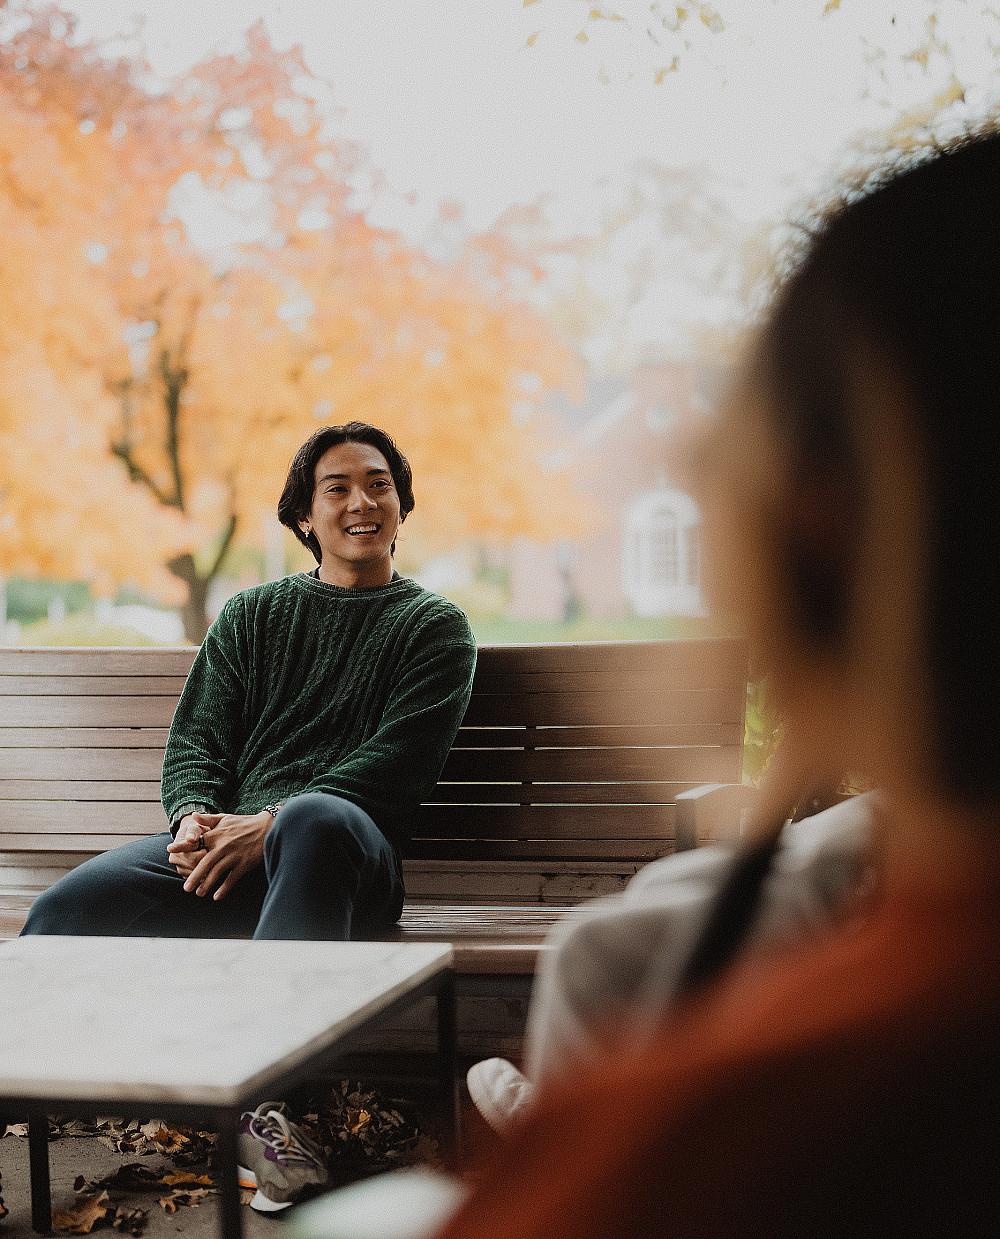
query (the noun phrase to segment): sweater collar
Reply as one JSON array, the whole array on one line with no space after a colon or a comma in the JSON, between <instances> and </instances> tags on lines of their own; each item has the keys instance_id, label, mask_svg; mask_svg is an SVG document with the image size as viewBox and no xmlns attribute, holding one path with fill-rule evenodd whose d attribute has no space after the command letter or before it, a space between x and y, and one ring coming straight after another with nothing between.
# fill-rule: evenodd
<instances>
[{"instance_id":1,"label":"sweater collar","mask_svg":"<svg viewBox=\"0 0 1000 1239\"><path fill-rule=\"evenodd\" d=\"M408 578L402 577L394 568L391 580L385 585L373 587L343 587L320 580L318 567L314 571L297 573L290 579L302 585L308 590L321 592L330 597L372 598L396 592L401 588L411 586L412 582Z\"/></svg>"}]
</instances>

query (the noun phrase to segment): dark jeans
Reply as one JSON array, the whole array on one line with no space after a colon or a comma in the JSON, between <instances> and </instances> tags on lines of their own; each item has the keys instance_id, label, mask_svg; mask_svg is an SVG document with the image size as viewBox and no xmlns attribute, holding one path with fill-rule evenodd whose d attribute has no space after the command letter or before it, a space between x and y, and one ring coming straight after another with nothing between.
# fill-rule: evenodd
<instances>
[{"instance_id":1,"label":"dark jeans","mask_svg":"<svg viewBox=\"0 0 1000 1239\"><path fill-rule=\"evenodd\" d=\"M35 900L22 933L27 934L312 940L362 939L383 933L400 918L404 891L398 859L390 843L364 811L342 798L322 793L307 793L287 800L265 840L263 865L245 875L221 902L183 891L183 878L167 860L168 832L123 845L81 864Z\"/></svg>"}]
</instances>

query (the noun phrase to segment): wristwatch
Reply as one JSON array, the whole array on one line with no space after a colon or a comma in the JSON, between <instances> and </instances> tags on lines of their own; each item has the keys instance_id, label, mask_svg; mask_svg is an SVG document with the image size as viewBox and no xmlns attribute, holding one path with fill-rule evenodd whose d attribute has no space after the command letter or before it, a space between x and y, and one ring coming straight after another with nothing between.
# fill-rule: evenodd
<instances>
[{"instance_id":1,"label":"wristwatch","mask_svg":"<svg viewBox=\"0 0 1000 1239\"><path fill-rule=\"evenodd\" d=\"M279 802L275 804L271 804L265 805L261 811L265 811L271 814L274 820L282 806Z\"/></svg>"}]
</instances>

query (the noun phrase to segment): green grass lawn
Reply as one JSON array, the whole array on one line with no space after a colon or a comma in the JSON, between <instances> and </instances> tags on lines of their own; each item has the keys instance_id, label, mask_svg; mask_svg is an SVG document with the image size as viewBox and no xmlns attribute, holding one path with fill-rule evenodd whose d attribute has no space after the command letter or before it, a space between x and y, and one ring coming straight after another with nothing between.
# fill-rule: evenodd
<instances>
[{"instance_id":1,"label":"green grass lawn","mask_svg":"<svg viewBox=\"0 0 1000 1239\"><path fill-rule=\"evenodd\" d=\"M18 643L22 646L156 646L161 643L143 633L128 627L104 624L85 614L69 616L58 624L43 620L23 627Z\"/></svg>"}]
</instances>

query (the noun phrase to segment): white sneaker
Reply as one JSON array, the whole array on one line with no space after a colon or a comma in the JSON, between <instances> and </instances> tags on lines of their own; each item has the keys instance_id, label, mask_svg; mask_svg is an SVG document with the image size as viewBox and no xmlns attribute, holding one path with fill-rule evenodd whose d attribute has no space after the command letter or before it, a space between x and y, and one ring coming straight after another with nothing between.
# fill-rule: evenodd
<instances>
[{"instance_id":1,"label":"white sneaker","mask_svg":"<svg viewBox=\"0 0 1000 1239\"><path fill-rule=\"evenodd\" d=\"M480 1114L495 1132L504 1136L530 1110L536 1086L511 1063L501 1058L491 1058L474 1064L467 1073L467 1084L470 1096Z\"/></svg>"}]
</instances>

